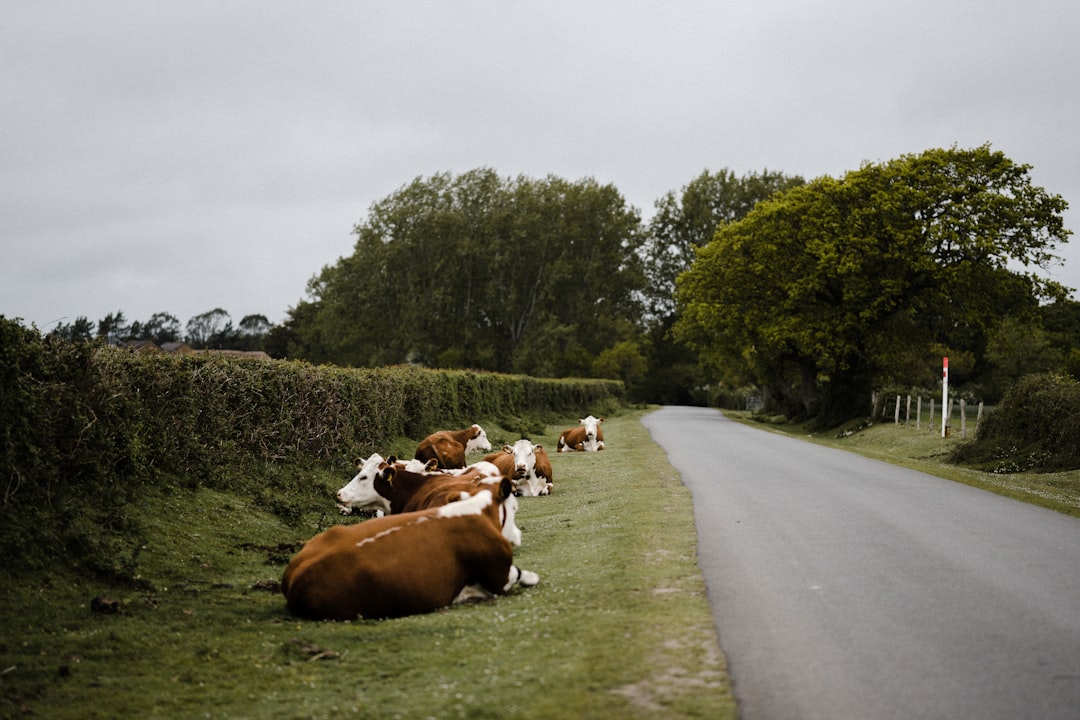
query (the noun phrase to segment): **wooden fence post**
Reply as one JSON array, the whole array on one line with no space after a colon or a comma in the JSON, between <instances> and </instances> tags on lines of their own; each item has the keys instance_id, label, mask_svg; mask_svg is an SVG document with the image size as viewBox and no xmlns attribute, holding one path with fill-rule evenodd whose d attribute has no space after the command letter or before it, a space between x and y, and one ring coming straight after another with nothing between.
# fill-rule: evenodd
<instances>
[{"instance_id":1,"label":"wooden fence post","mask_svg":"<svg viewBox=\"0 0 1080 720\"><path fill-rule=\"evenodd\" d=\"M961 398L959 402L960 409L961 423L961 439L966 439L966 403L965 399Z\"/></svg>"},{"instance_id":2,"label":"wooden fence post","mask_svg":"<svg viewBox=\"0 0 1080 720\"><path fill-rule=\"evenodd\" d=\"M917 399L917 412L916 416L917 422L917 430L921 430L921 415L922 399L920 394Z\"/></svg>"}]
</instances>

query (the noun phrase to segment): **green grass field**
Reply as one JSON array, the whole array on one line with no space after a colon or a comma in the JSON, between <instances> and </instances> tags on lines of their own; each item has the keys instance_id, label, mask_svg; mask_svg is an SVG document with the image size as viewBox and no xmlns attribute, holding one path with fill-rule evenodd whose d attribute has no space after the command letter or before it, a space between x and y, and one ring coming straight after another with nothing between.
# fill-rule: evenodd
<instances>
[{"instance_id":1,"label":"green grass field","mask_svg":"<svg viewBox=\"0 0 1080 720\"><path fill-rule=\"evenodd\" d=\"M954 434L942 439L939 424L930 429L925 422L917 429L914 422L897 424L888 420L874 424L844 437L838 437L838 433L811 433L797 426L758 424L747 412L724 412L728 417L759 427L857 453L1000 494L1080 518L1080 470L1054 473L1015 473L999 474L983 472L949 463L948 456L963 439ZM974 421L968 420L969 439L975 435Z\"/></svg>"},{"instance_id":2,"label":"green grass field","mask_svg":"<svg viewBox=\"0 0 1080 720\"><path fill-rule=\"evenodd\" d=\"M454 607L428 615L386 621L314 622L290 618L276 585L291 554L310 536L336 522L356 522L337 515L331 494L349 478L316 473L298 480L325 488L326 507L304 512L294 524L236 494L164 485L140 501L140 515L152 531L138 556L139 586L112 586L57 572L8 586L0 613L0 716L64 718L614 718L734 718L735 707L696 561L696 537L689 494L639 422L642 411L626 412L605 422L608 449L598 454L552 454L556 487L551 497L523 498L517 521L525 536L515 562L540 574L541 584L495 600ZM117 614L91 613L91 598L105 594L123 605ZM554 449L557 433L571 422L532 439Z\"/></svg>"}]
</instances>

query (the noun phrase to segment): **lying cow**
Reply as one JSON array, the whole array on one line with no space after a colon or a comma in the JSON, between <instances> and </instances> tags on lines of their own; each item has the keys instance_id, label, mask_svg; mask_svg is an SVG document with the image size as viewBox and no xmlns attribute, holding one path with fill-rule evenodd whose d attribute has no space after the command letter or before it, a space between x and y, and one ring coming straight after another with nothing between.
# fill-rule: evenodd
<instances>
[{"instance_id":1,"label":"lying cow","mask_svg":"<svg viewBox=\"0 0 1080 720\"><path fill-rule=\"evenodd\" d=\"M439 431L428 436L418 445L414 458L423 462L436 460L440 468L449 469L466 467L466 455L471 452L485 452L491 450L491 445L483 428L476 423L462 431Z\"/></svg>"},{"instance_id":2,"label":"lying cow","mask_svg":"<svg viewBox=\"0 0 1080 720\"><path fill-rule=\"evenodd\" d=\"M600 423L604 422L604 418L598 418L591 415L579 420L580 427L565 430L560 436L557 445L557 452L586 451L598 451L604 449L603 431L600 427Z\"/></svg>"},{"instance_id":3,"label":"lying cow","mask_svg":"<svg viewBox=\"0 0 1080 720\"><path fill-rule=\"evenodd\" d=\"M485 456L483 460L497 466L503 476L513 479L516 484L516 491L519 495L528 496L549 495L553 488L553 473L550 460L542 445L533 445L528 439L519 439L513 446L504 445L501 451Z\"/></svg>"},{"instance_id":4,"label":"lying cow","mask_svg":"<svg viewBox=\"0 0 1080 720\"><path fill-rule=\"evenodd\" d=\"M422 511L377 518L353 525L335 526L314 537L294 556L285 571L281 585L290 613L304 618L342 620L395 617L430 612L462 600L506 594L517 583L527 586L538 584L540 577L513 565L513 546L520 543L520 533L514 521L517 504L510 481L503 479L497 484L477 485L456 502Z\"/></svg>"},{"instance_id":5,"label":"lying cow","mask_svg":"<svg viewBox=\"0 0 1080 720\"><path fill-rule=\"evenodd\" d=\"M463 484L459 489L501 477L499 469L491 463L480 462L466 468L450 471L436 471L431 461L425 465L413 460L402 462L392 456L385 460L377 453L365 460L357 460L358 474L336 493L341 513L347 515L363 510L373 510L387 514L395 514L429 507L436 503L432 498L439 488L449 483Z\"/></svg>"}]
</instances>

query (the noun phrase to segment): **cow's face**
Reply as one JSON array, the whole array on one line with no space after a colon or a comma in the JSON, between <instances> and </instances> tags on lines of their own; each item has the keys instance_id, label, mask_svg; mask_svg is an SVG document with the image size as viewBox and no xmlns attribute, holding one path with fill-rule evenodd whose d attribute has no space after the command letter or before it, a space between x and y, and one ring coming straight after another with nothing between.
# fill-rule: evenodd
<instances>
[{"instance_id":1,"label":"cow's face","mask_svg":"<svg viewBox=\"0 0 1080 720\"><path fill-rule=\"evenodd\" d=\"M376 492L374 485L374 480L381 467L385 465L385 461L379 454L375 453L366 460L356 459L356 464L358 472L351 481L336 493L337 500L345 506L352 509L380 509L387 514L390 510L390 505L388 500Z\"/></svg>"},{"instance_id":2,"label":"cow's face","mask_svg":"<svg viewBox=\"0 0 1080 720\"><path fill-rule=\"evenodd\" d=\"M527 439L520 439L512 446L504 444L503 451L513 455L514 459L514 478L519 479L523 478L533 471L536 459L534 447L532 443Z\"/></svg>"},{"instance_id":3,"label":"cow's face","mask_svg":"<svg viewBox=\"0 0 1080 720\"><path fill-rule=\"evenodd\" d=\"M491 452L491 445L484 429L479 424L475 424L470 427L474 432L466 444L465 449L465 453L476 452Z\"/></svg>"},{"instance_id":4,"label":"cow's face","mask_svg":"<svg viewBox=\"0 0 1080 720\"><path fill-rule=\"evenodd\" d=\"M597 438L598 428L600 422L603 422L603 418L599 419L591 415L587 417L579 420L579 424L583 426L585 430L588 443L589 442L595 442Z\"/></svg>"}]
</instances>

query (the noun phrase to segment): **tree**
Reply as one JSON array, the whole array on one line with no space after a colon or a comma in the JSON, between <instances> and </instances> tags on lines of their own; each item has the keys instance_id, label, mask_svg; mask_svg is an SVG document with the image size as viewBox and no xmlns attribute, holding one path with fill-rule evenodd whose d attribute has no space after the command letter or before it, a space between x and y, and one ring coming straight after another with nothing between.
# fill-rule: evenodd
<instances>
[{"instance_id":1,"label":"tree","mask_svg":"<svg viewBox=\"0 0 1080 720\"><path fill-rule=\"evenodd\" d=\"M995 391L991 399L997 399L1017 380L1025 375L1059 371L1064 366L1065 354L1053 346L1044 330L1029 319L1008 316L1002 319L995 330L989 335L986 352L986 359L990 366Z\"/></svg>"},{"instance_id":2,"label":"tree","mask_svg":"<svg viewBox=\"0 0 1080 720\"><path fill-rule=\"evenodd\" d=\"M603 186L590 179L573 183L560 179L501 178L491 169L479 169L461 175L441 174L416 180L371 207L366 218L356 226L355 253L324 269L308 283L308 299L289 311L290 343L305 359L351 365L380 365L407 362L544 375L588 372L593 358L631 333L644 280L636 252L640 243L640 218L612 186Z\"/></svg>"},{"instance_id":3,"label":"tree","mask_svg":"<svg viewBox=\"0 0 1080 720\"><path fill-rule=\"evenodd\" d=\"M187 341L193 348L223 348L235 334L229 314L223 308L216 308L212 310L193 317L186 323Z\"/></svg>"},{"instance_id":4,"label":"tree","mask_svg":"<svg viewBox=\"0 0 1080 720\"><path fill-rule=\"evenodd\" d=\"M130 329L122 311L118 311L115 313L110 313L104 318L98 322L97 337L104 340L108 345L116 345L130 336Z\"/></svg>"},{"instance_id":5,"label":"tree","mask_svg":"<svg viewBox=\"0 0 1080 720\"><path fill-rule=\"evenodd\" d=\"M167 312L157 312L152 315L149 320L142 324L142 337L153 340L155 344L160 345L171 342L179 342L181 335L181 327L179 319Z\"/></svg>"},{"instance_id":6,"label":"tree","mask_svg":"<svg viewBox=\"0 0 1080 720\"><path fill-rule=\"evenodd\" d=\"M669 192L655 203L655 213L649 224L644 253L649 282L648 291L650 314L657 319L672 315L675 311L674 290L677 276L691 266L696 249L711 242L718 227L742 219L758 203L779 192L804 184L803 178L765 170L760 173L753 172L738 178L731 170L723 169L715 173L705 171L681 189L680 193Z\"/></svg>"},{"instance_id":7,"label":"tree","mask_svg":"<svg viewBox=\"0 0 1080 720\"><path fill-rule=\"evenodd\" d=\"M693 267L679 278L677 336L702 354L714 375L747 371L763 388L767 403L791 413L831 424L861 413L871 387L905 364L897 356L927 356L932 343L966 350L985 346L987 331L1009 312L1034 312L1039 298L1063 296L1065 288L1035 273L1011 269L1015 266L1044 268L1060 259L1053 253L1071 234L1063 226L1064 200L1030 184L1029 166L1015 164L986 145L970 150L933 150L880 164L868 164L838 180L826 176L761 203L742 220L719 228L715 240L699 251Z\"/></svg>"},{"instance_id":8,"label":"tree","mask_svg":"<svg viewBox=\"0 0 1080 720\"><path fill-rule=\"evenodd\" d=\"M78 316L73 323L67 324L60 321L48 335L70 341L90 341L94 336L94 331L95 325L85 316Z\"/></svg>"}]
</instances>

